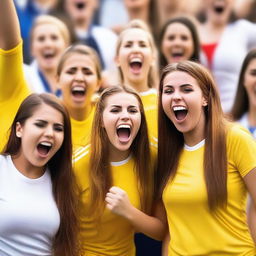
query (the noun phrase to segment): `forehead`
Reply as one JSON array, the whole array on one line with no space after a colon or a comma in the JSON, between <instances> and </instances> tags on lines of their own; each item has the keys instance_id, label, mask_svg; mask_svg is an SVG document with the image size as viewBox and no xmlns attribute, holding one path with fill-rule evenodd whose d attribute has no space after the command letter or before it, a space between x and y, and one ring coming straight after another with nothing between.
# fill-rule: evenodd
<instances>
[{"instance_id":1,"label":"forehead","mask_svg":"<svg viewBox=\"0 0 256 256\"><path fill-rule=\"evenodd\" d=\"M138 100L135 95L129 93L123 92L119 93L117 93L107 97L105 103L106 107L109 107L113 105L126 106L130 106L130 105L134 106L139 107L139 103Z\"/></svg>"},{"instance_id":2,"label":"forehead","mask_svg":"<svg viewBox=\"0 0 256 256\"><path fill-rule=\"evenodd\" d=\"M177 86L185 84L189 84L200 87L196 79L186 72L180 71L173 71L166 75L163 81L163 86L171 85L172 86Z\"/></svg>"},{"instance_id":3,"label":"forehead","mask_svg":"<svg viewBox=\"0 0 256 256\"><path fill-rule=\"evenodd\" d=\"M61 123L63 124L64 123L63 118L63 116L61 112L60 112L56 109L47 104L43 103L35 109L35 110L30 118L33 119L38 119L48 121L48 122Z\"/></svg>"},{"instance_id":4,"label":"forehead","mask_svg":"<svg viewBox=\"0 0 256 256\"><path fill-rule=\"evenodd\" d=\"M247 67L247 69L256 69L256 57L255 57L251 59Z\"/></svg>"},{"instance_id":5,"label":"forehead","mask_svg":"<svg viewBox=\"0 0 256 256\"><path fill-rule=\"evenodd\" d=\"M138 28L131 28L133 29L129 29L126 31L124 33L122 41L124 42L129 41L142 41L149 42L149 38L147 33L143 30Z\"/></svg>"},{"instance_id":6,"label":"forehead","mask_svg":"<svg viewBox=\"0 0 256 256\"><path fill-rule=\"evenodd\" d=\"M88 68L94 70L96 70L96 65L92 57L88 55L80 53L72 53L71 55L67 57L63 65L63 68L75 67L79 67Z\"/></svg>"},{"instance_id":7,"label":"forehead","mask_svg":"<svg viewBox=\"0 0 256 256\"><path fill-rule=\"evenodd\" d=\"M52 23L44 23L40 24L36 25L36 26L33 33L34 35L38 34L42 34L46 35L54 33L54 34L61 35L61 33L60 29L56 24Z\"/></svg>"},{"instance_id":8,"label":"forehead","mask_svg":"<svg viewBox=\"0 0 256 256\"><path fill-rule=\"evenodd\" d=\"M169 24L166 30L166 33L179 34L186 34L192 36L192 34L188 27L182 23L178 22L174 22L174 23Z\"/></svg>"}]
</instances>

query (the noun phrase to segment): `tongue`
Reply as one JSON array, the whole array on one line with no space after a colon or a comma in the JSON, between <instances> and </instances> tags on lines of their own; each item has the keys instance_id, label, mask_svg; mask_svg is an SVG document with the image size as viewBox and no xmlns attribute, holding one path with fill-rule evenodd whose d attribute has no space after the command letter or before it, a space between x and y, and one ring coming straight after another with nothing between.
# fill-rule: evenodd
<instances>
[{"instance_id":1,"label":"tongue","mask_svg":"<svg viewBox=\"0 0 256 256\"><path fill-rule=\"evenodd\" d=\"M176 117L178 120L182 120L186 117L187 113L187 111L183 110L178 111L176 113Z\"/></svg>"},{"instance_id":2,"label":"tongue","mask_svg":"<svg viewBox=\"0 0 256 256\"><path fill-rule=\"evenodd\" d=\"M135 62L134 63L130 63L132 64L130 65L132 70L136 73L138 73L140 71L141 67L141 63Z\"/></svg>"},{"instance_id":3,"label":"tongue","mask_svg":"<svg viewBox=\"0 0 256 256\"><path fill-rule=\"evenodd\" d=\"M129 140L129 136L130 134L129 129L125 129L121 128L123 129L118 129L118 132L117 133L120 141L123 142L127 142Z\"/></svg>"},{"instance_id":4,"label":"tongue","mask_svg":"<svg viewBox=\"0 0 256 256\"><path fill-rule=\"evenodd\" d=\"M48 151L47 147L40 145L38 145L37 150L38 148L38 152L42 155L46 156L48 152Z\"/></svg>"}]
</instances>

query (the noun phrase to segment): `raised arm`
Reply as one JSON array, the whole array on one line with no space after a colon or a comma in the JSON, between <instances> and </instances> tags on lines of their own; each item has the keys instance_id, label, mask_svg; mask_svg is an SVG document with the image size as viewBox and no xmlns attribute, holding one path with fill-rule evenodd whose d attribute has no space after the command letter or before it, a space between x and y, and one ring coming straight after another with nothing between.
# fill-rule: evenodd
<instances>
[{"instance_id":1,"label":"raised arm","mask_svg":"<svg viewBox=\"0 0 256 256\"><path fill-rule=\"evenodd\" d=\"M4 50L8 50L13 48L18 45L18 44L21 40L20 30L19 23L14 4L13 0L1 0L0 3L0 48Z\"/></svg>"}]
</instances>

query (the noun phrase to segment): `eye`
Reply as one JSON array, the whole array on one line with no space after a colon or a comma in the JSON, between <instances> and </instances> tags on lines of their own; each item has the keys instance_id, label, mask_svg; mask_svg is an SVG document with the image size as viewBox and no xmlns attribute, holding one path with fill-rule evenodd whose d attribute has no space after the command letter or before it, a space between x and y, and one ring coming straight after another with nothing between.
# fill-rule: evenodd
<instances>
[{"instance_id":1,"label":"eye","mask_svg":"<svg viewBox=\"0 0 256 256\"><path fill-rule=\"evenodd\" d=\"M168 38L168 40L173 41L175 38L175 36L173 35L169 35Z\"/></svg>"},{"instance_id":2,"label":"eye","mask_svg":"<svg viewBox=\"0 0 256 256\"><path fill-rule=\"evenodd\" d=\"M43 36L40 36L36 39L40 42L43 42L45 40L45 36L41 35Z\"/></svg>"},{"instance_id":3,"label":"eye","mask_svg":"<svg viewBox=\"0 0 256 256\"><path fill-rule=\"evenodd\" d=\"M188 37L186 35L182 35L181 38L181 40L186 41L188 40Z\"/></svg>"},{"instance_id":4,"label":"eye","mask_svg":"<svg viewBox=\"0 0 256 256\"><path fill-rule=\"evenodd\" d=\"M131 112L132 114L137 113L139 112L137 108L131 108L128 110L130 114Z\"/></svg>"},{"instance_id":5,"label":"eye","mask_svg":"<svg viewBox=\"0 0 256 256\"><path fill-rule=\"evenodd\" d=\"M124 48L128 48L132 46L132 43L125 43L124 46Z\"/></svg>"},{"instance_id":6,"label":"eye","mask_svg":"<svg viewBox=\"0 0 256 256\"><path fill-rule=\"evenodd\" d=\"M63 125L56 124L58 125L54 125L54 130L58 132L63 132L64 130L64 129Z\"/></svg>"},{"instance_id":7,"label":"eye","mask_svg":"<svg viewBox=\"0 0 256 256\"><path fill-rule=\"evenodd\" d=\"M53 36L52 34L51 39L55 41L58 40L58 36L54 35Z\"/></svg>"},{"instance_id":8,"label":"eye","mask_svg":"<svg viewBox=\"0 0 256 256\"><path fill-rule=\"evenodd\" d=\"M139 46L143 48L147 47L147 44L144 42L140 42Z\"/></svg>"},{"instance_id":9,"label":"eye","mask_svg":"<svg viewBox=\"0 0 256 256\"><path fill-rule=\"evenodd\" d=\"M189 87L184 87L183 90L185 92L189 92L193 91L193 88Z\"/></svg>"},{"instance_id":10,"label":"eye","mask_svg":"<svg viewBox=\"0 0 256 256\"><path fill-rule=\"evenodd\" d=\"M77 69L72 69L74 68L66 70L67 75L68 74L72 74L71 75L75 74L76 70Z\"/></svg>"},{"instance_id":11,"label":"eye","mask_svg":"<svg viewBox=\"0 0 256 256\"><path fill-rule=\"evenodd\" d=\"M39 122L35 122L34 125L37 127L41 128L45 127L45 123L40 121Z\"/></svg>"},{"instance_id":12,"label":"eye","mask_svg":"<svg viewBox=\"0 0 256 256\"><path fill-rule=\"evenodd\" d=\"M114 113L118 113L120 109L118 108L113 108L109 110L111 111L109 112Z\"/></svg>"},{"instance_id":13,"label":"eye","mask_svg":"<svg viewBox=\"0 0 256 256\"><path fill-rule=\"evenodd\" d=\"M165 94L169 94L173 93L174 90L171 88L167 88L163 90L164 95Z\"/></svg>"}]
</instances>

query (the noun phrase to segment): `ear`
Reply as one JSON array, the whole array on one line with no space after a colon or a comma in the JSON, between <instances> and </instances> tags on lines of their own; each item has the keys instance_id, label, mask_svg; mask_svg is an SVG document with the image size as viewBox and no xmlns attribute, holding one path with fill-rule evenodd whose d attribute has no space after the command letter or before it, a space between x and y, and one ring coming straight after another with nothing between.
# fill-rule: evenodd
<instances>
[{"instance_id":1,"label":"ear","mask_svg":"<svg viewBox=\"0 0 256 256\"><path fill-rule=\"evenodd\" d=\"M208 104L207 100L204 98L202 104L202 106L207 106Z\"/></svg>"},{"instance_id":2,"label":"ear","mask_svg":"<svg viewBox=\"0 0 256 256\"><path fill-rule=\"evenodd\" d=\"M117 67L120 67L120 64L119 57L116 55L114 59L115 62Z\"/></svg>"},{"instance_id":3,"label":"ear","mask_svg":"<svg viewBox=\"0 0 256 256\"><path fill-rule=\"evenodd\" d=\"M16 136L19 138L23 137L22 136L22 132L23 130L21 125L20 122L17 122L16 125Z\"/></svg>"}]
</instances>

